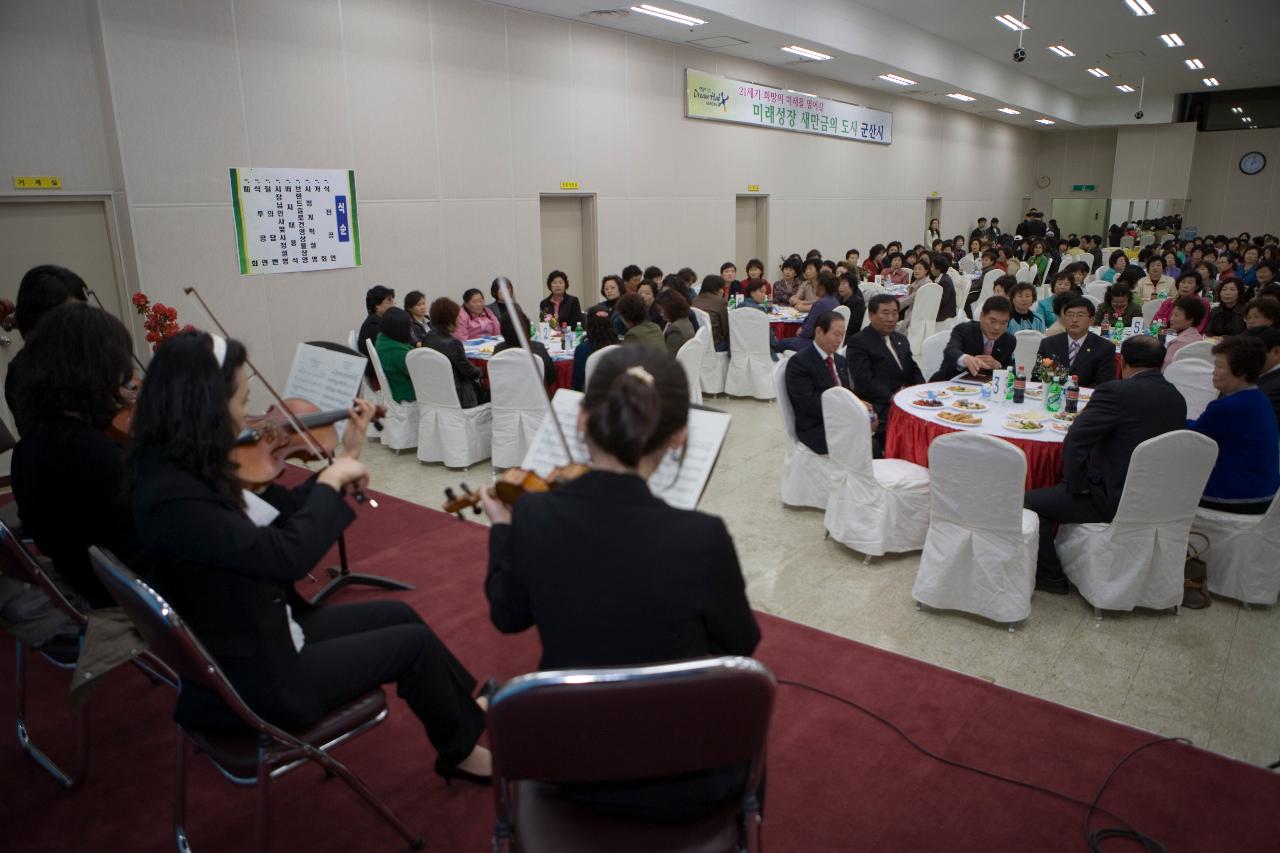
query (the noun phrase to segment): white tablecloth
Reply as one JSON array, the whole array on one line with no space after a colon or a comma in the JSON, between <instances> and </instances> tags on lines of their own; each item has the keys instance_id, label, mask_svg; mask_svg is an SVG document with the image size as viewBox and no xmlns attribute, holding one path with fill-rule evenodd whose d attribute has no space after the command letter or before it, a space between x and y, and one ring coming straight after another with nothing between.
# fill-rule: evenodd
<instances>
[{"instance_id":1,"label":"white tablecloth","mask_svg":"<svg viewBox=\"0 0 1280 853\"><path fill-rule=\"evenodd\" d=\"M995 400L983 400L980 394L970 395L952 395L940 398L944 405L942 409L925 409L911 404L913 400L931 390L938 392L952 384L948 382L936 382L904 388L895 395L894 401L899 408L913 416L941 426L956 430L976 431L1004 438L1017 438L1022 440L1061 443L1065 435L1049 426L1050 418L1045 418L1043 431L1027 432L1009 429L1004 426L1007 416L1019 411L1037 411L1045 415L1043 399L1026 398L1024 404L1016 405L1003 399ZM986 412L968 412L984 419L982 425L966 426L939 419L936 414L941 411L957 411L951 405L960 399L984 402L990 407ZM1040 383L1032 382L1028 384L1028 390L1040 390ZM1082 389L1081 410L1085 402L1083 395L1089 393L1087 389Z\"/></svg>"},{"instance_id":2,"label":"white tablecloth","mask_svg":"<svg viewBox=\"0 0 1280 853\"><path fill-rule=\"evenodd\" d=\"M466 357L470 360L488 361L494 356L492 350L486 352L480 349L485 346L492 348L501 343L503 339L497 336L490 336L482 338L464 340L464 349ZM573 353L561 351L559 341L555 341L547 347L553 362L573 361Z\"/></svg>"}]
</instances>

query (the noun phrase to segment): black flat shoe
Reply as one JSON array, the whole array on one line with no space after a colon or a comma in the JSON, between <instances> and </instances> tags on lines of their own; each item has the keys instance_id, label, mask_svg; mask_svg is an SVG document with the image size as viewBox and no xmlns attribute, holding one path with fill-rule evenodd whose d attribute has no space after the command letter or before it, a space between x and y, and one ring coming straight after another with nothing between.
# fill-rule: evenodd
<instances>
[{"instance_id":1,"label":"black flat shoe","mask_svg":"<svg viewBox=\"0 0 1280 853\"><path fill-rule=\"evenodd\" d=\"M457 766L446 762L438 756L434 766L435 773L445 780L447 785L451 785L452 779L457 779L486 787L492 785L492 777L475 774L461 769Z\"/></svg>"},{"instance_id":2,"label":"black flat shoe","mask_svg":"<svg viewBox=\"0 0 1280 853\"><path fill-rule=\"evenodd\" d=\"M1034 590L1057 595L1065 595L1069 593L1069 582L1064 578L1060 580L1046 580L1036 579Z\"/></svg>"},{"instance_id":3,"label":"black flat shoe","mask_svg":"<svg viewBox=\"0 0 1280 853\"><path fill-rule=\"evenodd\" d=\"M474 698L478 700L483 699L491 701L492 697L496 692L499 686L497 679L491 678L484 682L480 689L476 694Z\"/></svg>"}]
</instances>

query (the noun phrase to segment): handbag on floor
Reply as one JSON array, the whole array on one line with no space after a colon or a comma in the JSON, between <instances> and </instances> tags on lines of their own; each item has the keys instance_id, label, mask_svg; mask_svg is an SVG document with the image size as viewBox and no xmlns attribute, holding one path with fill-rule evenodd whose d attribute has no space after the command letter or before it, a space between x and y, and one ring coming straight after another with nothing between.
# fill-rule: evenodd
<instances>
[{"instance_id":1,"label":"handbag on floor","mask_svg":"<svg viewBox=\"0 0 1280 853\"><path fill-rule=\"evenodd\" d=\"M1206 588L1207 566L1201 555L1209 550L1210 542L1207 536L1202 533L1194 531L1189 535L1204 539L1203 548L1197 548L1188 538L1187 553L1184 571L1184 595L1182 606L1189 609L1203 609L1211 605L1211 599Z\"/></svg>"}]
</instances>

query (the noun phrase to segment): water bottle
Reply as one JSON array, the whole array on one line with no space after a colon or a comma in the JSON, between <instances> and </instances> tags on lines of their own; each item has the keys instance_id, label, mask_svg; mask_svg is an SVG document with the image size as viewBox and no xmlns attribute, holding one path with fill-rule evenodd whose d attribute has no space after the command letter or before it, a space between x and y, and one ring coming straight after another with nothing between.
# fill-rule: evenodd
<instances>
[{"instance_id":1,"label":"water bottle","mask_svg":"<svg viewBox=\"0 0 1280 853\"><path fill-rule=\"evenodd\" d=\"M990 383L986 383L981 386L980 393L980 399L985 403L991 400L992 388Z\"/></svg>"},{"instance_id":2,"label":"water bottle","mask_svg":"<svg viewBox=\"0 0 1280 853\"><path fill-rule=\"evenodd\" d=\"M1059 411L1062 407L1062 389L1056 377L1052 377L1045 390L1045 394L1046 410L1051 414Z\"/></svg>"},{"instance_id":3,"label":"water bottle","mask_svg":"<svg viewBox=\"0 0 1280 853\"><path fill-rule=\"evenodd\" d=\"M1006 371L1005 376L1005 402L1012 402L1014 398L1014 387L1016 383L1016 361L1012 366L1015 370Z\"/></svg>"},{"instance_id":4,"label":"water bottle","mask_svg":"<svg viewBox=\"0 0 1280 853\"><path fill-rule=\"evenodd\" d=\"M1076 414L1078 410L1080 395L1080 390L1077 376L1072 374L1069 378L1066 390L1065 407L1066 414Z\"/></svg>"},{"instance_id":5,"label":"water bottle","mask_svg":"<svg viewBox=\"0 0 1280 853\"><path fill-rule=\"evenodd\" d=\"M1102 337L1109 337L1111 325L1109 314L1104 314L1102 320L1100 333Z\"/></svg>"},{"instance_id":6,"label":"water bottle","mask_svg":"<svg viewBox=\"0 0 1280 853\"><path fill-rule=\"evenodd\" d=\"M585 335L582 322L577 323L574 331L575 347L580 345Z\"/></svg>"},{"instance_id":7,"label":"water bottle","mask_svg":"<svg viewBox=\"0 0 1280 853\"><path fill-rule=\"evenodd\" d=\"M1025 401L1026 384L1027 382L1025 372L1023 366L1018 366L1015 380L1013 388L1012 402L1016 405L1022 405Z\"/></svg>"}]
</instances>

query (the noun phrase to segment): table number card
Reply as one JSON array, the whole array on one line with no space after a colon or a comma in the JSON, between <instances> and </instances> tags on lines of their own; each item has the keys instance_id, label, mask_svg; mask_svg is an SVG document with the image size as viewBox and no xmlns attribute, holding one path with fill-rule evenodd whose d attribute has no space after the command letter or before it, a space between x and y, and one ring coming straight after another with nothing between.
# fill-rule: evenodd
<instances>
[{"instance_id":1,"label":"table number card","mask_svg":"<svg viewBox=\"0 0 1280 853\"><path fill-rule=\"evenodd\" d=\"M231 168L230 177L240 274L247 275L304 271L361 266L361 255L354 170L334 170L255 168Z\"/></svg>"}]
</instances>

